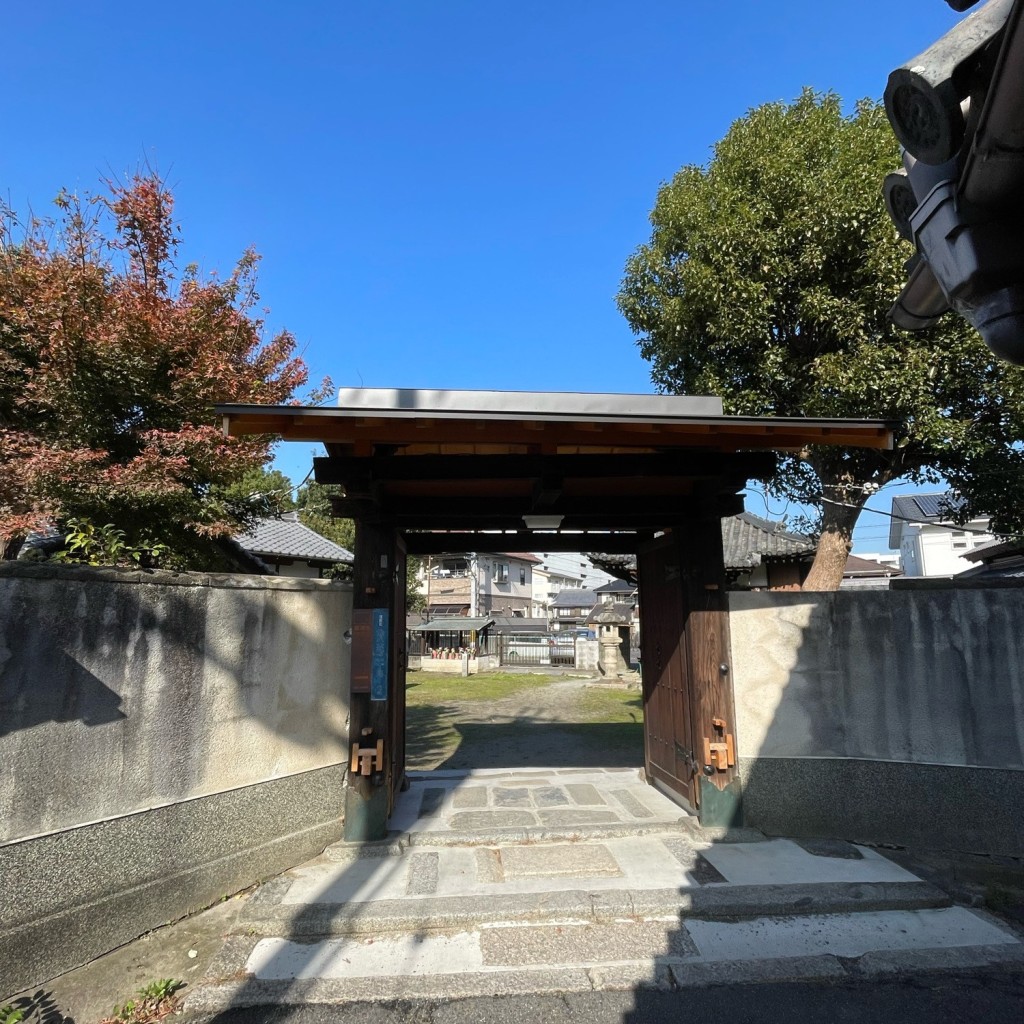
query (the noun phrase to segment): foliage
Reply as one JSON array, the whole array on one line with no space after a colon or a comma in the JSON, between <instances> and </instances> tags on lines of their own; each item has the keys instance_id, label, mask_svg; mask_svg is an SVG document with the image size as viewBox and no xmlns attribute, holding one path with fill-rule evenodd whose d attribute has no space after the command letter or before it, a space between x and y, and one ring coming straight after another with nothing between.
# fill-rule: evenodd
<instances>
[{"instance_id":1,"label":"foliage","mask_svg":"<svg viewBox=\"0 0 1024 1024\"><path fill-rule=\"evenodd\" d=\"M104 193L80 197L60 192L54 217L19 222L13 211L0 207L0 546L11 550L28 531L75 518L120 529L129 548L147 534L174 554L166 562L182 567L206 567L213 556L212 540L245 525L255 513L226 496L224 488L267 461L272 437L225 438L211 411L217 402L286 403L307 380L307 369L287 331L265 340L263 319L255 315L257 254L249 249L226 279L201 278L195 265L176 270L179 229L173 218L173 197L156 174L135 176L127 185L107 181Z\"/></svg>"},{"instance_id":2,"label":"foliage","mask_svg":"<svg viewBox=\"0 0 1024 1024\"><path fill-rule=\"evenodd\" d=\"M229 484L218 489L218 494L225 502L239 510L244 517L273 517L297 508L291 481L282 471L259 466L249 468Z\"/></svg>"},{"instance_id":3,"label":"foliage","mask_svg":"<svg viewBox=\"0 0 1024 1024\"><path fill-rule=\"evenodd\" d=\"M934 483L943 474L968 499L961 514L991 513L997 530L1020 530L1024 516L1024 476L1018 439L1024 436L1024 376L1019 368L997 362L972 329L952 315L927 332L906 335L891 324L886 313L902 284L910 246L899 239L884 210L879 182L899 162L897 147L880 104L862 100L851 116L843 116L839 97L805 91L795 102L761 105L733 124L706 167L686 166L660 189L651 218L653 235L629 260L617 300L662 391L722 396L727 414L883 418L901 423L895 451L816 447L784 456L769 488L777 495L822 507L823 548L845 556L856 517L870 491L900 477Z\"/></svg>"},{"instance_id":4,"label":"foliage","mask_svg":"<svg viewBox=\"0 0 1024 1024\"><path fill-rule=\"evenodd\" d=\"M427 597L419 591L419 576L423 563L422 557L407 554L406 563L406 612L423 612L427 606Z\"/></svg>"},{"instance_id":5,"label":"foliage","mask_svg":"<svg viewBox=\"0 0 1024 1024\"><path fill-rule=\"evenodd\" d=\"M311 482L300 487L297 497L300 521L310 528L350 551L354 551L355 543L355 525L353 519L333 518L331 508L330 497L342 495L342 489L334 485L325 485Z\"/></svg>"},{"instance_id":6,"label":"foliage","mask_svg":"<svg viewBox=\"0 0 1024 1024\"><path fill-rule=\"evenodd\" d=\"M73 518L67 521L66 548L55 555L53 560L63 562L85 564L93 566L129 566L150 567L158 565L172 553L167 546L143 534L136 545L128 545L125 532L109 524L99 528L87 519Z\"/></svg>"},{"instance_id":7,"label":"foliage","mask_svg":"<svg viewBox=\"0 0 1024 1024\"><path fill-rule=\"evenodd\" d=\"M180 1006L180 999L176 994L184 985L184 981L173 979L160 979L141 988L133 999L128 1000L125 1004L114 1007L112 1016L105 1018L100 1024L151 1024L177 1011Z\"/></svg>"}]
</instances>

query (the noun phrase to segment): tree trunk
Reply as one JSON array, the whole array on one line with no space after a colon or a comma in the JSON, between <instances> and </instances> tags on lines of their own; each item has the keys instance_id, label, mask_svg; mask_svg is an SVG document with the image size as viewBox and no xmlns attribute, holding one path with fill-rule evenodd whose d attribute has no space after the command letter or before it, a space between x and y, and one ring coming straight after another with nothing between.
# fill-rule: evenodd
<instances>
[{"instance_id":1,"label":"tree trunk","mask_svg":"<svg viewBox=\"0 0 1024 1024\"><path fill-rule=\"evenodd\" d=\"M822 531L814 561L809 574L802 586L802 591L834 591L839 589L846 563L852 544L852 532L867 496L861 491L855 498L846 494L831 501L825 501L823 505ZM824 491L839 494L844 493L838 488L826 487Z\"/></svg>"}]
</instances>

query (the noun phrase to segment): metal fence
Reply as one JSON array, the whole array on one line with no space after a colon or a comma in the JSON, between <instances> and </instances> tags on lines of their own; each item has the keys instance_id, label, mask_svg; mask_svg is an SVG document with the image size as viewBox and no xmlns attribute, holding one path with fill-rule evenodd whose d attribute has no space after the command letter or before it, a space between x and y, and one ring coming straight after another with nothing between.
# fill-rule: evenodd
<instances>
[{"instance_id":1,"label":"metal fence","mask_svg":"<svg viewBox=\"0 0 1024 1024\"><path fill-rule=\"evenodd\" d=\"M516 666L557 666L574 667L576 658L575 637L562 637L543 635L503 635L495 638L501 665Z\"/></svg>"}]
</instances>

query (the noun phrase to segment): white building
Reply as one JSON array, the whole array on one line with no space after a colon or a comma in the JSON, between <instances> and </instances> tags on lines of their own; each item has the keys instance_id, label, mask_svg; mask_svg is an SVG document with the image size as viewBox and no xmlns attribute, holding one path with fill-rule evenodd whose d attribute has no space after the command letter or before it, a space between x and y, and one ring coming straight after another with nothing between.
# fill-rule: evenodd
<instances>
[{"instance_id":1,"label":"white building","mask_svg":"<svg viewBox=\"0 0 1024 1024\"><path fill-rule=\"evenodd\" d=\"M565 589L594 589L614 579L610 574L598 568L583 554L559 552L533 552L539 561L534 567L535 586L533 598L534 616L547 617L558 594Z\"/></svg>"},{"instance_id":2,"label":"white building","mask_svg":"<svg viewBox=\"0 0 1024 1024\"><path fill-rule=\"evenodd\" d=\"M460 552L430 557L426 565L428 615L433 616L488 616L493 615L528 617L532 614L534 585L532 578L534 567L538 560L531 553L519 552Z\"/></svg>"},{"instance_id":3,"label":"white building","mask_svg":"<svg viewBox=\"0 0 1024 1024\"><path fill-rule=\"evenodd\" d=\"M993 541L994 535L988 531L989 520L986 516L962 525L955 524L946 510L945 502L957 500L944 493L898 496L893 498L889 538L889 546L899 551L905 577L930 577L955 575L973 567L973 563L961 557L975 548Z\"/></svg>"}]
</instances>

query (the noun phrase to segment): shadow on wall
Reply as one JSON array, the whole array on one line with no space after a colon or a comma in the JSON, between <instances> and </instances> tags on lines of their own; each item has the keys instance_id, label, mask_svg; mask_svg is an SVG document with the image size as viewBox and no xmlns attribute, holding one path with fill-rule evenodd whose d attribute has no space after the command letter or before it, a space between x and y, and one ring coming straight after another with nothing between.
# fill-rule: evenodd
<instances>
[{"instance_id":1,"label":"shadow on wall","mask_svg":"<svg viewBox=\"0 0 1024 1024\"><path fill-rule=\"evenodd\" d=\"M7 675L0 668L0 738L12 733L48 722L64 723L78 721L90 727L108 724L125 719L120 695L106 685L93 673L63 651L51 652L49 659L55 676L66 681L64 688L35 685L33 694L26 694L26 688L17 681L12 684Z\"/></svg>"},{"instance_id":2,"label":"shadow on wall","mask_svg":"<svg viewBox=\"0 0 1024 1024\"><path fill-rule=\"evenodd\" d=\"M830 837L932 850L1024 856L1024 636L1018 628L1024 614L1024 589L949 588L825 593L734 593L730 598L737 727L746 824L775 835Z\"/></svg>"},{"instance_id":3,"label":"shadow on wall","mask_svg":"<svg viewBox=\"0 0 1024 1024\"><path fill-rule=\"evenodd\" d=\"M38 833L343 761L347 744L347 651L331 603L351 598L340 584L316 588L273 580L39 566L0 573L0 706L0 757L9 770L0 786L0 841ZM64 793L55 791L54 778L67 779Z\"/></svg>"}]
</instances>

